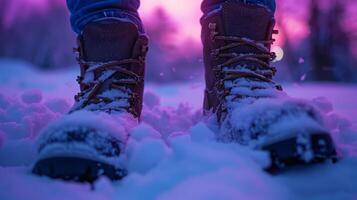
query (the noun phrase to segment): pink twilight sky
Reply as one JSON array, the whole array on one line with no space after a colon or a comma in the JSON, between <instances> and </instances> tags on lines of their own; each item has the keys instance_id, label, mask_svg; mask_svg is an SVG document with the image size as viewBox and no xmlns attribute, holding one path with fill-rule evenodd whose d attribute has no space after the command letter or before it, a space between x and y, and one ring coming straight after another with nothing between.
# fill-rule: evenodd
<instances>
[{"instance_id":1,"label":"pink twilight sky","mask_svg":"<svg viewBox=\"0 0 357 200\"><path fill-rule=\"evenodd\" d=\"M169 15L172 20L176 23L179 37L175 38L176 43L180 43L189 38L195 41L199 42L200 32L200 27L199 20L202 13L200 9L201 0L141 0L141 6L139 12L143 19L150 18L156 9L160 7L164 9ZM65 6L65 0L13 0L8 11L9 15L5 16L5 23L11 23L15 18L20 17L25 17L25 13L29 13L35 10L38 12L45 12L47 9L49 1L55 2L64 6ZM300 37L306 35L306 29L305 25L295 18L288 16L284 16L285 21L289 23L289 36L291 33L293 37L297 36ZM279 38L275 38L278 39L276 45L281 45L283 41Z\"/></svg>"},{"instance_id":2,"label":"pink twilight sky","mask_svg":"<svg viewBox=\"0 0 357 200\"><path fill-rule=\"evenodd\" d=\"M199 19L201 15L200 6L202 0L142 0L139 12L144 19L149 17L152 15L156 8L160 7L164 9L178 26L179 33L184 35L184 38L190 37L199 40L200 30ZM295 0L277 0L277 11L276 16L279 22L286 27L289 37L297 38L305 37L309 32L306 22L306 6L309 0L299 0L298 6ZM33 10L42 11L47 10L48 2L55 2L64 6L66 1L64 0L12 0L11 3L10 9L12 8L14 12L9 12L14 16L6 16L7 20L5 21L12 21L12 18L18 17L20 10L22 14ZM356 0L345 0L346 2L350 2L348 12L357 12L357 5ZM283 41L279 40L276 45L281 45ZM331 0L323 0L328 2ZM327 3L325 7L329 7ZM356 26L355 22L352 26Z\"/></svg>"},{"instance_id":3,"label":"pink twilight sky","mask_svg":"<svg viewBox=\"0 0 357 200\"><path fill-rule=\"evenodd\" d=\"M177 26L177 33L174 37L174 44L179 46L186 41L195 41L198 45L200 41L200 27L199 20L201 15L200 6L201 0L142 0L139 12L143 19L150 19L156 9L160 7L169 15L171 19ZM276 17L280 25L284 25L286 34L274 35L277 41L274 45L276 46L275 50L283 52L279 47L283 45L285 37L289 37L293 43L298 43L309 34L306 15L307 8L306 6L309 0L299 0L298 5L295 0L277 0L277 10ZM65 7L65 0L12 0L9 10L10 15L5 16L5 23L11 23L16 17L26 17L26 13L36 10L36 12L46 12L48 6L48 2L57 3ZM350 2L350 13L355 13L357 5L356 0L345 0ZM353 23L354 20L349 20L349 26L357 27L356 22ZM278 25L276 29L281 29ZM327 2L330 0L323 0Z\"/></svg>"},{"instance_id":4,"label":"pink twilight sky","mask_svg":"<svg viewBox=\"0 0 357 200\"><path fill-rule=\"evenodd\" d=\"M180 0L178 4L177 0L145 0L141 2L141 6L139 11L143 18L150 17L154 10L159 7L163 8L170 16L175 23L177 24L178 28L178 33L175 38L176 44L178 45L188 39L192 39L198 43L200 42L200 25L199 20L202 14L200 8L201 0ZM282 49L278 47L281 46L283 42L281 36L278 36L275 45L274 50L278 55L282 57L283 55ZM294 31L298 34L302 35L306 35L306 28L302 27L303 25L298 22L299 21L295 21ZM304 33L300 32L303 31Z\"/></svg>"},{"instance_id":5,"label":"pink twilight sky","mask_svg":"<svg viewBox=\"0 0 357 200\"><path fill-rule=\"evenodd\" d=\"M184 34L185 37L189 37L194 38L198 40L200 32L199 19L201 15L200 6L201 0L142 0L139 12L142 17L145 18L150 17L156 9L156 8L160 7L164 9L179 27L178 28L180 34ZM46 11L48 6L48 2L52 1L65 6L65 0L12 0L12 6L11 6L14 10L14 12L8 12L14 15L19 15L18 8L25 12L27 10L29 11L34 9L38 11ZM8 18L12 18L10 15ZM19 17L15 16L13 17Z\"/></svg>"},{"instance_id":6,"label":"pink twilight sky","mask_svg":"<svg viewBox=\"0 0 357 200\"><path fill-rule=\"evenodd\" d=\"M174 0L143 0L141 4L140 10L140 14L145 18L150 16L154 10L158 7L162 7L178 25L178 30L182 36L182 33L186 38L189 37L193 38L197 41L199 40L200 32L200 28L199 19L201 15L200 6L200 0L178 0L180 1ZM178 37L177 39L178 41L183 37Z\"/></svg>"},{"instance_id":7,"label":"pink twilight sky","mask_svg":"<svg viewBox=\"0 0 357 200\"><path fill-rule=\"evenodd\" d=\"M173 21L177 24L179 33L184 35L184 38L190 37L191 38L199 39L200 32L199 19L201 15L200 6L201 0L142 0L139 12L142 18L150 18L154 12L158 7L163 8ZM66 0L12 0L8 6L7 15L4 20L6 24L12 24L16 18L26 17L26 14L29 14L33 12L46 12L48 7L48 2L50 2L64 6L66 5ZM1 0L0 1L0 7L1 5Z\"/></svg>"},{"instance_id":8,"label":"pink twilight sky","mask_svg":"<svg viewBox=\"0 0 357 200\"><path fill-rule=\"evenodd\" d=\"M191 45L200 45L200 27L199 20L202 14L200 8L201 0L142 0L139 12L145 22L146 20L151 18L157 8L162 8L176 25L177 33L173 37L173 44L178 46L188 41L196 43ZM292 41L301 41L302 38L306 37L309 32L306 24L303 18L304 10L303 2L307 0L300 0L299 6L294 5L294 12L284 12L284 14L279 14L279 6L281 7L285 6L286 2L290 2L292 1L278 0L278 8L277 17L281 24L285 25L288 37L295 39ZM39 12L46 12L48 6L48 2L57 3L64 7L66 0L13 0L11 3L10 10L8 10L11 15L5 16L5 23L11 24L14 19L18 17L26 17L25 13L29 13L34 11ZM275 35L276 42L274 45L273 49L279 56L283 57L283 52L280 46L282 46L284 42L284 34Z\"/></svg>"}]
</instances>

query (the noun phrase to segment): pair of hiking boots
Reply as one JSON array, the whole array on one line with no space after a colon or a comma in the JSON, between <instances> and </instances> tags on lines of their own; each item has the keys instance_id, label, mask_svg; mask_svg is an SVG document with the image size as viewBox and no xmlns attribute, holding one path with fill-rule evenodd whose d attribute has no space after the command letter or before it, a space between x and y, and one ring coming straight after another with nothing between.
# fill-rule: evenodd
<instances>
[{"instance_id":1,"label":"pair of hiking boots","mask_svg":"<svg viewBox=\"0 0 357 200\"><path fill-rule=\"evenodd\" d=\"M275 21L272 13L264 7L228 1L218 11L210 14L201 20L204 57L206 87L204 101L204 115L213 117L220 128L215 134L218 141L248 145L254 148L268 151L271 155L272 163L269 170L279 169L286 165L292 165L300 163L312 163L336 158L336 151L330 134L324 129L321 117L314 107L300 101L289 99L280 86L272 81L276 70L270 63L276 56L270 51L273 38ZM148 37L139 33L137 26L130 22L110 19L89 23L78 37L78 60L81 71L78 80L81 92L75 96L76 102L69 114L43 131L39 138L39 157L32 170L35 174L64 179L93 182L98 176L105 175L112 179L119 179L126 175L126 171L118 161L125 151L125 144L129 136L129 129L138 125L142 109L146 53L148 49Z\"/></svg>"}]
</instances>

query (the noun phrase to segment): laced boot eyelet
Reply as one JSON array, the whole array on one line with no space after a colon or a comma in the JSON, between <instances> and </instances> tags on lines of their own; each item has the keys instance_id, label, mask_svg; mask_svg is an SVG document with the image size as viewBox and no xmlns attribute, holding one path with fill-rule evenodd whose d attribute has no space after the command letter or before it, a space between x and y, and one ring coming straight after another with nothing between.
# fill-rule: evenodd
<instances>
[{"instance_id":1,"label":"laced boot eyelet","mask_svg":"<svg viewBox=\"0 0 357 200\"><path fill-rule=\"evenodd\" d=\"M275 88L280 91L283 91L283 89L281 85L276 85Z\"/></svg>"},{"instance_id":2,"label":"laced boot eyelet","mask_svg":"<svg viewBox=\"0 0 357 200\"><path fill-rule=\"evenodd\" d=\"M219 79L220 77L220 75L218 71L216 71L215 74L214 74L216 79Z\"/></svg>"},{"instance_id":3,"label":"laced boot eyelet","mask_svg":"<svg viewBox=\"0 0 357 200\"><path fill-rule=\"evenodd\" d=\"M149 48L148 45L143 45L141 49L141 53L144 55L148 52Z\"/></svg>"},{"instance_id":4,"label":"laced boot eyelet","mask_svg":"<svg viewBox=\"0 0 357 200\"><path fill-rule=\"evenodd\" d=\"M90 101L92 101L92 103L96 104L100 103L104 101L104 99L98 98L94 98Z\"/></svg>"},{"instance_id":5,"label":"laced boot eyelet","mask_svg":"<svg viewBox=\"0 0 357 200\"><path fill-rule=\"evenodd\" d=\"M80 98L85 94L82 92L77 93L74 97L75 101L78 102L79 102Z\"/></svg>"},{"instance_id":6,"label":"laced boot eyelet","mask_svg":"<svg viewBox=\"0 0 357 200\"><path fill-rule=\"evenodd\" d=\"M216 31L217 25L216 23L209 23L208 27L210 31L210 38L213 42L215 39L216 35L218 35L218 32Z\"/></svg>"},{"instance_id":7,"label":"laced boot eyelet","mask_svg":"<svg viewBox=\"0 0 357 200\"><path fill-rule=\"evenodd\" d=\"M135 93L132 93L131 96L132 99L136 99L139 98L139 95Z\"/></svg>"},{"instance_id":8,"label":"laced boot eyelet","mask_svg":"<svg viewBox=\"0 0 357 200\"><path fill-rule=\"evenodd\" d=\"M79 47L75 47L72 49L74 53L79 53L80 52L80 48Z\"/></svg>"},{"instance_id":9,"label":"laced boot eyelet","mask_svg":"<svg viewBox=\"0 0 357 200\"><path fill-rule=\"evenodd\" d=\"M218 57L220 50L218 49L212 49L210 54L212 58L214 58L216 61L218 58Z\"/></svg>"},{"instance_id":10,"label":"laced boot eyelet","mask_svg":"<svg viewBox=\"0 0 357 200\"><path fill-rule=\"evenodd\" d=\"M85 78L81 76L77 76L76 80L77 82L77 83L81 84L84 79Z\"/></svg>"},{"instance_id":11,"label":"laced boot eyelet","mask_svg":"<svg viewBox=\"0 0 357 200\"><path fill-rule=\"evenodd\" d=\"M215 75L216 80L220 80L217 82L219 85L222 85L222 78L223 76L221 71L217 70L214 75Z\"/></svg>"},{"instance_id":12,"label":"laced boot eyelet","mask_svg":"<svg viewBox=\"0 0 357 200\"><path fill-rule=\"evenodd\" d=\"M274 61L277 57L276 53L275 52L271 52L270 55L270 61Z\"/></svg>"}]
</instances>

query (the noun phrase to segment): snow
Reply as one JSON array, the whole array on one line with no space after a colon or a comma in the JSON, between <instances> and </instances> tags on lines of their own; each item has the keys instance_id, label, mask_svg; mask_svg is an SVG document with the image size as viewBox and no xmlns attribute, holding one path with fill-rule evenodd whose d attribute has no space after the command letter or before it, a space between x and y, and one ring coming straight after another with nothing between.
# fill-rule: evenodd
<instances>
[{"instance_id":1,"label":"snow","mask_svg":"<svg viewBox=\"0 0 357 200\"><path fill-rule=\"evenodd\" d=\"M323 124L324 124L319 110L314 108L312 102L286 97L281 97L279 98L263 98L249 102L240 102L236 103L234 108L223 123L217 134L219 140L225 142L230 142L234 141L252 146L261 145L278 141L284 138L287 139L297 134L302 134L328 132L324 128ZM257 137L257 141L253 139Z\"/></svg>"},{"instance_id":2,"label":"snow","mask_svg":"<svg viewBox=\"0 0 357 200\"><path fill-rule=\"evenodd\" d=\"M33 70L25 63L0 59L0 199L8 200L27 199L76 199L100 200L105 199L275 199L322 199L340 199L353 200L357 198L357 118L354 117L357 112L356 98L357 85L319 84L284 84L285 91L291 96L308 99L321 112L327 127L332 133L343 159L337 164L328 163L306 167L298 167L278 175L270 175L264 172L263 168L269 165L270 160L267 154L234 144L226 144L213 142L214 134L201 119L199 109L201 108L204 84L200 83L180 83L163 86L148 83L146 88L142 123L132 130L126 151L126 164L130 174L119 182L111 182L105 178L98 180L92 190L90 185L60 181L32 175L31 168L36 157L35 139L44 128L63 116L73 103L73 97L78 89L75 80L78 71L41 72ZM80 112L80 118L96 121L105 131L117 128L115 121L103 120L111 116L101 116L97 118ZM73 117L65 123L71 123Z\"/></svg>"},{"instance_id":3,"label":"snow","mask_svg":"<svg viewBox=\"0 0 357 200\"><path fill-rule=\"evenodd\" d=\"M22 94L21 98L24 103L29 104L33 103L37 103L41 102L42 98L42 94L41 91L37 90L29 90L31 91L27 91Z\"/></svg>"},{"instance_id":4,"label":"snow","mask_svg":"<svg viewBox=\"0 0 357 200\"><path fill-rule=\"evenodd\" d=\"M121 156L118 160L109 157L103 155L109 155L116 154L117 149L115 149L111 143L113 137L120 142L120 148L124 149L123 143L127 140L130 129L137 125L137 120L127 114L114 114L110 115L104 112L92 112L83 110L64 115L58 120L52 122L45 128L41 131L38 137L37 142L40 151L38 157L43 158L54 156L83 155L84 158L94 158L98 160L120 166L122 162ZM72 133L70 132L78 133L79 136L85 138L84 141L75 142L65 145L60 143L64 141L68 141L68 137L73 137L63 133ZM48 141L57 141L50 143Z\"/></svg>"}]
</instances>

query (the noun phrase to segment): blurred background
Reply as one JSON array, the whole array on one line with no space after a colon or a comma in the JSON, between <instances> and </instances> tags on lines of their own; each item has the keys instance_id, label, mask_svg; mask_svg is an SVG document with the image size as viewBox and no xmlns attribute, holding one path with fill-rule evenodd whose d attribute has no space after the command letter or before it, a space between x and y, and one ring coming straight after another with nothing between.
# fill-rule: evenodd
<instances>
[{"instance_id":1,"label":"blurred background","mask_svg":"<svg viewBox=\"0 0 357 200\"><path fill-rule=\"evenodd\" d=\"M275 63L279 72L276 79L285 82L326 81L330 82L357 82L357 0L277 0L277 9L276 14L277 24L280 34L276 36L277 41L274 45L273 49L278 55L279 62ZM0 59L13 59L25 61L31 63L33 67L46 71L52 70L76 68L75 56L71 48L75 47L75 35L71 30L69 23L69 14L64 0L0 0ZM147 33L151 39L147 67L147 80L153 82L168 82L199 81L203 80L203 68L200 38L200 28L199 19L201 15L199 0L143 0L140 11Z\"/></svg>"}]
</instances>

